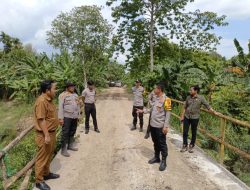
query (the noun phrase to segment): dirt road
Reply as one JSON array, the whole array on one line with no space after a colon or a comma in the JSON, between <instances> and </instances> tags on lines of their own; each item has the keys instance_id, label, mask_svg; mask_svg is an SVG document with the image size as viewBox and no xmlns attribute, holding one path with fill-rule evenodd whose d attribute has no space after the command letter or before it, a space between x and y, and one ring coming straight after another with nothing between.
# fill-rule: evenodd
<instances>
[{"instance_id":1,"label":"dirt road","mask_svg":"<svg viewBox=\"0 0 250 190\"><path fill-rule=\"evenodd\" d=\"M51 180L47 182L53 190L171 190L194 190L239 189L245 189L233 182L232 178L225 173L222 169L213 163L203 164L210 161L205 158L203 160L199 157L201 153L190 155L189 153L181 154L178 147L175 143L179 139L173 134L169 134L168 145L169 149L168 166L166 171L162 172L158 171L159 164L150 165L146 162L154 155L151 139L144 140L144 134L138 131L130 131L132 119L131 113L132 107L132 103L131 99L122 88L112 88L105 91L98 100L97 105L97 114L98 122L101 133L97 134L92 129L88 135L78 132L80 134L78 146L79 152L70 152L72 157L68 158L62 157L59 153L55 158L52 164L52 171L60 174L61 178L57 180ZM206 166L208 167L199 166L199 163ZM146 117L144 122L147 123Z\"/></svg>"}]
</instances>

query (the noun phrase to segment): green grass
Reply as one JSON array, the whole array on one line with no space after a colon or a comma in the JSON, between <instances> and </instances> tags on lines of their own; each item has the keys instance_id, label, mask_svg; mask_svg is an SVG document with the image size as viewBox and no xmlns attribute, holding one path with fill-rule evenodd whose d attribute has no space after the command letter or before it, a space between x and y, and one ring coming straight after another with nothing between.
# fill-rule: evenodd
<instances>
[{"instance_id":1,"label":"green grass","mask_svg":"<svg viewBox=\"0 0 250 190\"><path fill-rule=\"evenodd\" d=\"M229 170L235 175L249 186L250 186L250 161L239 158L239 155L228 149L225 149L225 160L224 164L228 170ZM226 136L225 140L231 144L242 149L242 150L249 151L249 137L246 129L242 129L240 134L233 130L233 127L228 122L226 130ZM197 145L201 147L210 157L219 162L219 143L215 142L208 137L198 132L197 137ZM202 113L201 116L199 126L205 129L210 133L218 137L220 136L220 123L219 119L213 116L206 113ZM178 119L173 116L171 118L171 125L176 131L181 132L179 119ZM180 116L180 107L175 102L173 108L172 112ZM189 138L191 135L189 133Z\"/></svg>"},{"instance_id":2,"label":"green grass","mask_svg":"<svg viewBox=\"0 0 250 190\"><path fill-rule=\"evenodd\" d=\"M0 101L0 143L0 149L2 148L13 139L16 137L17 133L17 125L21 118L22 118L26 117L32 113L32 109L33 105L24 103L6 102L4 102Z\"/></svg>"}]
</instances>

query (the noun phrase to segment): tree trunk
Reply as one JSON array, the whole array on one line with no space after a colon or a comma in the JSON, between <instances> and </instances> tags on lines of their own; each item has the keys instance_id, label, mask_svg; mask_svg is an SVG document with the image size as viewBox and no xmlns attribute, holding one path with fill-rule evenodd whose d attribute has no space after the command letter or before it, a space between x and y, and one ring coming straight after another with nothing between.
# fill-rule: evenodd
<instances>
[{"instance_id":1,"label":"tree trunk","mask_svg":"<svg viewBox=\"0 0 250 190\"><path fill-rule=\"evenodd\" d=\"M153 72L154 68L154 5L155 4L151 3L150 20L150 71Z\"/></svg>"},{"instance_id":2,"label":"tree trunk","mask_svg":"<svg viewBox=\"0 0 250 190\"><path fill-rule=\"evenodd\" d=\"M83 57L81 57L81 61L84 66L83 72L84 86L86 89L87 87L87 80L86 67L85 62Z\"/></svg>"},{"instance_id":3,"label":"tree trunk","mask_svg":"<svg viewBox=\"0 0 250 190\"><path fill-rule=\"evenodd\" d=\"M84 85L86 89L87 87L87 80L86 69L84 69Z\"/></svg>"}]
</instances>

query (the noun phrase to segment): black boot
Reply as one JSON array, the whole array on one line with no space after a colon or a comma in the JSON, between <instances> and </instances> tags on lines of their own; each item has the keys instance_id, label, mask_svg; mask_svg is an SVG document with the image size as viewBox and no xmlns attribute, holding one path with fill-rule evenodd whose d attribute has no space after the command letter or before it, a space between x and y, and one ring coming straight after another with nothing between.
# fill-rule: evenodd
<instances>
[{"instance_id":1,"label":"black boot","mask_svg":"<svg viewBox=\"0 0 250 190\"><path fill-rule=\"evenodd\" d=\"M150 124L147 128L147 129L144 139L148 139L150 136Z\"/></svg>"},{"instance_id":2,"label":"black boot","mask_svg":"<svg viewBox=\"0 0 250 190\"><path fill-rule=\"evenodd\" d=\"M147 162L149 163L149 164L160 163L160 159L159 154L155 154L155 156Z\"/></svg>"},{"instance_id":3,"label":"black boot","mask_svg":"<svg viewBox=\"0 0 250 190\"><path fill-rule=\"evenodd\" d=\"M134 126L131 128L131 131L136 130L136 125L132 125Z\"/></svg>"},{"instance_id":4,"label":"black boot","mask_svg":"<svg viewBox=\"0 0 250 190\"><path fill-rule=\"evenodd\" d=\"M163 157L161 162L160 165L159 169L160 171L164 171L165 170L167 166L166 161L166 157Z\"/></svg>"},{"instance_id":5,"label":"black boot","mask_svg":"<svg viewBox=\"0 0 250 190\"><path fill-rule=\"evenodd\" d=\"M100 133L100 130L97 128L95 128L94 131L98 133Z\"/></svg>"},{"instance_id":6,"label":"black boot","mask_svg":"<svg viewBox=\"0 0 250 190\"><path fill-rule=\"evenodd\" d=\"M67 145L64 143L62 143L61 154L66 157L70 157L70 155L67 151Z\"/></svg>"},{"instance_id":7,"label":"black boot","mask_svg":"<svg viewBox=\"0 0 250 190\"><path fill-rule=\"evenodd\" d=\"M143 126L140 126L140 128L139 132L143 132Z\"/></svg>"},{"instance_id":8,"label":"black boot","mask_svg":"<svg viewBox=\"0 0 250 190\"><path fill-rule=\"evenodd\" d=\"M144 137L144 139L148 139L150 136L150 135L147 131Z\"/></svg>"},{"instance_id":9,"label":"black boot","mask_svg":"<svg viewBox=\"0 0 250 190\"><path fill-rule=\"evenodd\" d=\"M89 129L85 129L85 134L88 134L89 133Z\"/></svg>"}]
</instances>

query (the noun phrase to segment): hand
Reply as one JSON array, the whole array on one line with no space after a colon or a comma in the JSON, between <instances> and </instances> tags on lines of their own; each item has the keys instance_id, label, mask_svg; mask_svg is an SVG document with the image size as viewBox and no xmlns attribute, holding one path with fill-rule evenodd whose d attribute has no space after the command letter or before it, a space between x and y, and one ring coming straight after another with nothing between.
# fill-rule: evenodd
<instances>
[{"instance_id":1,"label":"hand","mask_svg":"<svg viewBox=\"0 0 250 190\"><path fill-rule=\"evenodd\" d=\"M166 127L165 126L162 130L163 134L166 135L167 135L168 131L168 128Z\"/></svg>"},{"instance_id":2,"label":"hand","mask_svg":"<svg viewBox=\"0 0 250 190\"><path fill-rule=\"evenodd\" d=\"M45 135L45 144L49 144L51 140L49 134Z\"/></svg>"},{"instance_id":3,"label":"hand","mask_svg":"<svg viewBox=\"0 0 250 190\"><path fill-rule=\"evenodd\" d=\"M144 111L140 109L135 109L137 110L136 113L139 114L140 113L144 113Z\"/></svg>"},{"instance_id":4,"label":"hand","mask_svg":"<svg viewBox=\"0 0 250 190\"><path fill-rule=\"evenodd\" d=\"M59 119L59 124L62 126L64 124L64 120L63 119Z\"/></svg>"}]
</instances>

